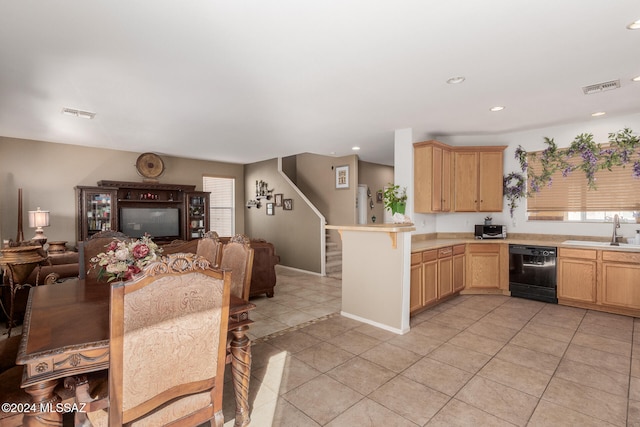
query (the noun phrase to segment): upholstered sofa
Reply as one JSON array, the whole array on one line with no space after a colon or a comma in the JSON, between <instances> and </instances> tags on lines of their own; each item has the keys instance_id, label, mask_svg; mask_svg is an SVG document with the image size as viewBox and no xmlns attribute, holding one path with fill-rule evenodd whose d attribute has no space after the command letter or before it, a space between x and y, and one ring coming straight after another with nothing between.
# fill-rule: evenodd
<instances>
[{"instance_id":1,"label":"upholstered sofa","mask_svg":"<svg viewBox=\"0 0 640 427\"><path fill-rule=\"evenodd\" d=\"M59 253L49 253L48 259L43 262L39 272L38 285L45 284L51 284L64 278L79 277L79 263L78 252L72 251L67 251ZM38 273L38 269L35 269L31 274L27 280L27 283L35 284L36 280L36 276Z\"/></svg>"},{"instance_id":2,"label":"upholstered sofa","mask_svg":"<svg viewBox=\"0 0 640 427\"><path fill-rule=\"evenodd\" d=\"M78 277L79 273L79 265L78 252L67 250L68 251L57 253L50 253L47 259L41 263L40 267L35 269L26 279L25 283L32 285L36 284L36 278L38 285L49 284L55 283L66 278ZM14 319L17 324L21 323L25 312L30 287L24 287L16 292L14 303ZM10 291L8 286L3 286L0 293L0 297L4 306L8 312L10 305ZM5 276L2 280L8 280ZM0 317L4 317L1 313Z\"/></svg>"}]
</instances>

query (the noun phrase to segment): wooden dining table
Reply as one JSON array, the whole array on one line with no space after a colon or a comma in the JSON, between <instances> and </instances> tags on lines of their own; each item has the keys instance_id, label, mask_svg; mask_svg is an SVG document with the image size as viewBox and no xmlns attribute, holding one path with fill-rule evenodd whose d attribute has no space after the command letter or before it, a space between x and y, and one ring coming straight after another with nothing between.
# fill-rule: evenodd
<instances>
[{"instance_id":1,"label":"wooden dining table","mask_svg":"<svg viewBox=\"0 0 640 427\"><path fill-rule=\"evenodd\" d=\"M109 311L110 287L107 283L86 285L83 279L73 279L57 284L34 287L30 290L23 326L23 334L16 363L24 366L22 386L31 397L35 409L52 407L53 411L28 411L24 417L23 426L62 426L62 413L55 411L58 398L53 391L62 378L108 369L109 365ZM232 295L230 303L229 338L227 362L231 363L233 385L236 402L235 427L245 426L250 423L248 398L251 363L251 343L246 333L251 323L248 312L256 308L254 304Z\"/></svg>"}]
</instances>

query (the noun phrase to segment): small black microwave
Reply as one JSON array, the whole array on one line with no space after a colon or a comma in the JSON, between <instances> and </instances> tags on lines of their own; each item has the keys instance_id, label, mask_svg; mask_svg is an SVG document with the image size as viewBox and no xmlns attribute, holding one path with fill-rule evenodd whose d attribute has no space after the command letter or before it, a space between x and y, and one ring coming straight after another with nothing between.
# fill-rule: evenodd
<instances>
[{"instance_id":1,"label":"small black microwave","mask_svg":"<svg viewBox=\"0 0 640 427\"><path fill-rule=\"evenodd\" d=\"M507 229L505 225L485 225L481 224L479 225L475 225L475 232L474 234L476 239L506 239Z\"/></svg>"}]
</instances>

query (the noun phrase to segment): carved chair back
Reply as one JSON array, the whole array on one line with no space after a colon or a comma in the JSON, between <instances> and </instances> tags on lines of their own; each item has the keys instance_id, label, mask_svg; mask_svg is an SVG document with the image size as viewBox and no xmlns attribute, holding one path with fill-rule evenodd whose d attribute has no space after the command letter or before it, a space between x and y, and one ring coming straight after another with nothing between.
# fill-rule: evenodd
<instances>
[{"instance_id":1,"label":"carved chair back","mask_svg":"<svg viewBox=\"0 0 640 427\"><path fill-rule=\"evenodd\" d=\"M254 254L254 250L250 247L250 241L248 237L241 234L237 234L230 239L223 247L220 265L221 269L226 271L230 270L233 272L232 277L232 284L231 291L232 295L248 300L249 296Z\"/></svg>"},{"instance_id":2,"label":"carved chair back","mask_svg":"<svg viewBox=\"0 0 640 427\"><path fill-rule=\"evenodd\" d=\"M101 252L105 252L108 245L114 240L123 241L130 238L122 232L106 231L95 234L88 240L78 243L79 275L79 279L85 279L87 283L93 284L98 283L98 269L91 268L90 260Z\"/></svg>"},{"instance_id":3,"label":"carved chair back","mask_svg":"<svg viewBox=\"0 0 640 427\"><path fill-rule=\"evenodd\" d=\"M212 419L212 425L223 426L222 398L231 280L230 274L209 268L209 262L195 254L179 253L166 256L144 268L143 275L128 282L113 284L111 292L109 394L109 425L121 425L138 419L145 425L163 425L179 420L175 425L197 425Z\"/></svg>"},{"instance_id":4,"label":"carved chair back","mask_svg":"<svg viewBox=\"0 0 640 427\"><path fill-rule=\"evenodd\" d=\"M168 255L178 253L196 253L197 243L198 245L198 240L192 240L188 241L182 240L173 240L171 243L163 245L162 248L163 250L162 255Z\"/></svg>"},{"instance_id":5,"label":"carved chair back","mask_svg":"<svg viewBox=\"0 0 640 427\"><path fill-rule=\"evenodd\" d=\"M205 257L210 262L214 268L218 268L220 266L222 253L222 243L219 239L218 234L214 231L209 231L200 239L198 241L196 252L197 255Z\"/></svg>"}]
</instances>

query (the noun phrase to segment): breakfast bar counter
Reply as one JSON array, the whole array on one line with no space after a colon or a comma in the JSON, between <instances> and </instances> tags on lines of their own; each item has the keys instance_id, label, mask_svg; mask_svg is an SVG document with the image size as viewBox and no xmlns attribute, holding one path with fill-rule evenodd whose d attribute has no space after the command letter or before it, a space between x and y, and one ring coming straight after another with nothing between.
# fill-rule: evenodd
<instances>
[{"instance_id":1,"label":"breakfast bar counter","mask_svg":"<svg viewBox=\"0 0 640 427\"><path fill-rule=\"evenodd\" d=\"M342 240L343 265L342 276L342 315L400 334L409 332L409 298L410 280L409 271L411 251L411 232L416 229L412 223L400 224L353 225L341 226L327 225L326 229L338 230Z\"/></svg>"}]
</instances>

